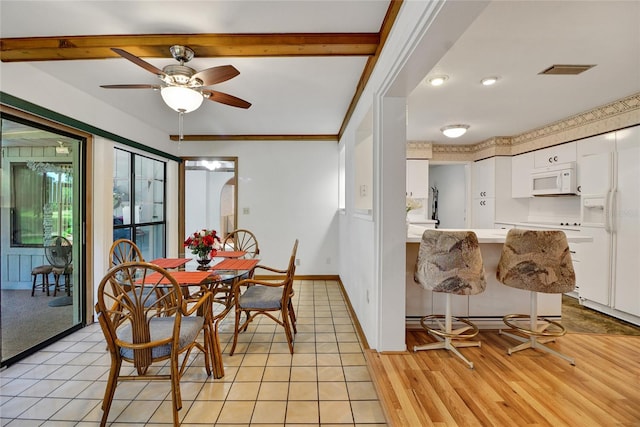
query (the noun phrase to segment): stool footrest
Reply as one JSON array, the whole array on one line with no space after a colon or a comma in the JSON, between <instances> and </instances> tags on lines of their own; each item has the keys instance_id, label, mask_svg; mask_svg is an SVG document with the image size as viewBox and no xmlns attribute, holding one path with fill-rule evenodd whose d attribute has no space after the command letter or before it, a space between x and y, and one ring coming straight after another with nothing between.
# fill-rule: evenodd
<instances>
[{"instance_id":1,"label":"stool footrest","mask_svg":"<svg viewBox=\"0 0 640 427\"><path fill-rule=\"evenodd\" d=\"M535 317L535 322L536 328L535 330L531 328L531 316L523 314L511 314L503 317L503 322L512 329L529 336L544 337L560 337L566 334L566 328L558 322L544 318L539 317ZM517 320L527 320L529 323L528 327L524 327L516 323ZM554 327L554 329L549 330L550 327ZM540 328L537 324L541 324Z\"/></svg>"},{"instance_id":2,"label":"stool footrest","mask_svg":"<svg viewBox=\"0 0 640 427\"><path fill-rule=\"evenodd\" d=\"M430 327L426 323L430 320L446 320L445 315L427 315L420 319L421 326L429 333L443 338L448 338L461 340L473 338L478 335L479 331L477 326L467 319L455 317L451 317L451 321L466 324L464 327L449 331L438 321L439 326L438 329Z\"/></svg>"}]
</instances>

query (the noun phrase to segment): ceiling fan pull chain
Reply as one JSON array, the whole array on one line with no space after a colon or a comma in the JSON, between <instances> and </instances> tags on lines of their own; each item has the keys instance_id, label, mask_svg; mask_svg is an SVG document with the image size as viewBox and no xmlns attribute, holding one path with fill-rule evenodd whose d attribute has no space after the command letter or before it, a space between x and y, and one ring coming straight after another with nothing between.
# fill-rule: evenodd
<instances>
[{"instance_id":1,"label":"ceiling fan pull chain","mask_svg":"<svg viewBox=\"0 0 640 427\"><path fill-rule=\"evenodd\" d=\"M180 143L183 139L183 122L184 110L180 110L182 111L179 111L179 141Z\"/></svg>"}]
</instances>

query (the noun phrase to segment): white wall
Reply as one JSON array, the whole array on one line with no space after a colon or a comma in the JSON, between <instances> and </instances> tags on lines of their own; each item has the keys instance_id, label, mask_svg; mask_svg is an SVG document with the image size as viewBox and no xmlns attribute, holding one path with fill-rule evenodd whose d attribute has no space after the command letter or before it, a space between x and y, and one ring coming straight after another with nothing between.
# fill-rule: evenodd
<instances>
[{"instance_id":1,"label":"white wall","mask_svg":"<svg viewBox=\"0 0 640 427\"><path fill-rule=\"evenodd\" d=\"M467 180L465 168L465 164L437 165L431 164L429 168L429 182L431 187L435 187L439 190L438 205L438 217L440 221L439 228L466 228L466 222ZM429 219L431 216L433 201L433 194L431 191L427 209L429 213Z\"/></svg>"},{"instance_id":2,"label":"white wall","mask_svg":"<svg viewBox=\"0 0 640 427\"><path fill-rule=\"evenodd\" d=\"M409 1L404 2L381 55L340 142L346 153L346 205L344 213L340 215L340 276L371 348L381 351L398 351L406 349L405 340L405 217L406 131L398 124L405 119L406 110L401 100L409 94L488 3L484 1L468 2L441 2ZM373 211L371 217L363 217L354 210L354 146L358 127L374 104L373 126L374 134L374 185L372 189Z\"/></svg>"},{"instance_id":3,"label":"white wall","mask_svg":"<svg viewBox=\"0 0 640 427\"><path fill-rule=\"evenodd\" d=\"M198 142L189 143L182 141L179 155L188 156L238 156L238 227L250 229L256 236L260 246L262 263L282 268L286 267L295 238L299 239L298 257L301 263L296 270L296 275L338 275L338 228L337 224L339 148L335 142L310 141L238 142L218 142L208 145ZM250 209L246 215L243 209Z\"/></svg>"}]
</instances>

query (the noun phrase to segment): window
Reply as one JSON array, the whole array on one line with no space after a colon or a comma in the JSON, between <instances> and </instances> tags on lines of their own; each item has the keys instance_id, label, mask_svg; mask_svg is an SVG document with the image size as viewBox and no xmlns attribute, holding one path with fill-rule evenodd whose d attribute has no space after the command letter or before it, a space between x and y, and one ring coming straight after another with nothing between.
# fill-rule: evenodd
<instances>
[{"instance_id":1,"label":"window","mask_svg":"<svg viewBox=\"0 0 640 427\"><path fill-rule=\"evenodd\" d=\"M145 259L149 260L165 256L165 231L166 227L165 214L165 164L166 163L116 148L114 162L113 195L113 216L114 232L113 239L124 238L133 240L140 248Z\"/></svg>"},{"instance_id":2,"label":"window","mask_svg":"<svg viewBox=\"0 0 640 427\"><path fill-rule=\"evenodd\" d=\"M37 161L29 161L25 163L11 162L11 191L10 234L12 247L42 247L44 240L44 236L62 236L70 240L74 232L72 231L73 172L71 163L52 163Z\"/></svg>"}]
</instances>

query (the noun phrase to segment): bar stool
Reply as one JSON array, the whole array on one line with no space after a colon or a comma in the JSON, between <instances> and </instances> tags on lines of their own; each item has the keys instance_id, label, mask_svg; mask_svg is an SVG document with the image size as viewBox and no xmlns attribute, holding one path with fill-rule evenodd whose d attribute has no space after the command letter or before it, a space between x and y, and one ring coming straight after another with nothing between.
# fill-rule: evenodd
<instances>
[{"instance_id":1,"label":"bar stool","mask_svg":"<svg viewBox=\"0 0 640 427\"><path fill-rule=\"evenodd\" d=\"M53 267L50 265L40 265L32 269L31 274L33 278L32 290L31 295L33 298L36 288L40 287L44 293L45 289L48 297L50 294L49 288L50 286L49 279L49 275L52 271ZM37 283L38 276L42 276L41 278L41 282Z\"/></svg>"},{"instance_id":2,"label":"bar stool","mask_svg":"<svg viewBox=\"0 0 640 427\"><path fill-rule=\"evenodd\" d=\"M423 234L419 249L414 276L414 280L425 289L446 294L446 302L445 315L434 314L422 317L420 322L422 326L428 333L436 338L438 342L414 346L414 352L421 350L444 349L450 350L467 364L473 370L473 362L468 361L456 348L463 347L481 346L481 341L469 341L479 333L477 326L467 319L452 316L451 309L451 295L474 295L483 292L486 287L485 273L476 233L468 231L426 230ZM436 323L437 328L427 325L427 322ZM462 326L453 329L454 321ZM444 325L440 322L444 318Z\"/></svg>"},{"instance_id":3,"label":"bar stool","mask_svg":"<svg viewBox=\"0 0 640 427\"><path fill-rule=\"evenodd\" d=\"M523 344L508 349L508 354L529 348L538 349L562 358L575 365L575 360L544 345L566 334L566 330L559 322L539 317L537 310L537 293L563 293L572 291L575 287L575 274L565 232L558 230L533 230L511 229L508 233L503 248L496 275L498 280L506 286L530 291L530 314L508 314L503 317L503 322L519 335L498 330L501 333Z\"/></svg>"}]
</instances>

